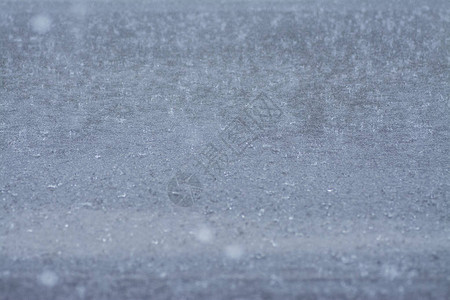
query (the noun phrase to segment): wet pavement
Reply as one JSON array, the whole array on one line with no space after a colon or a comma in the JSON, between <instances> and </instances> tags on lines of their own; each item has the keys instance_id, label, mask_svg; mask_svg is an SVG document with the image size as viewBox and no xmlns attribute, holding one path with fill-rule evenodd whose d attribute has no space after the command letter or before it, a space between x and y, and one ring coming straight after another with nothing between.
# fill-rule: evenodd
<instances>
[{"instance_id":1,"label":"wet pavement","mask_svg":"<svg viewBox=\"0 0 450 300\"><path fill-rule=\"evenodd\" d=\"M341 1L190 1L82 2L46 1L0 1L0 299L450 299L449 58L450 6L446 1Z\"/></svg>"}]
</instances>

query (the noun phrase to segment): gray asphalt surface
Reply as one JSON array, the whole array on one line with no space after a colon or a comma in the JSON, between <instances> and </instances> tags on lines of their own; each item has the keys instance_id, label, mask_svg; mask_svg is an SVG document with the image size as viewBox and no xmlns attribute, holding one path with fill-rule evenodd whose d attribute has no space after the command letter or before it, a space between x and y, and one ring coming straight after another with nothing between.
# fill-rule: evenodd
<instances>
[{"instance_id":1,"label":"gray asphalt surface","mask_svg":"<svg viewBox=\"0 0 450 300\"><path fill-rule=\"evenodd\" d=\"M278 1L111 1L80 2L46 1L0 1L0 299L450 299L450 239L449 120L450 4L445 1Z\"/></svg>"}]
</instances>

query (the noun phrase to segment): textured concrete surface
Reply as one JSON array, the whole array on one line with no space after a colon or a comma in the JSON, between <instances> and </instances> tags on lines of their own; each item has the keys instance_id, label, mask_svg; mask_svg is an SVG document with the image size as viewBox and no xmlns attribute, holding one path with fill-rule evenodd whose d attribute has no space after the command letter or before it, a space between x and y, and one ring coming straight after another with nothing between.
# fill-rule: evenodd
<instances>
[{"instance_id":1,"label":"textured concrete surface","mask_svg":"<svg viewBox=\"0 0 450 300\"><path fill-rule=\"evenodd\" d=\"M450 4L445 1L263 1L187 1L79 2L73 1L0 1L0 299L450 299L450 271L449 82Z\"/></svg>"}]
</instances>

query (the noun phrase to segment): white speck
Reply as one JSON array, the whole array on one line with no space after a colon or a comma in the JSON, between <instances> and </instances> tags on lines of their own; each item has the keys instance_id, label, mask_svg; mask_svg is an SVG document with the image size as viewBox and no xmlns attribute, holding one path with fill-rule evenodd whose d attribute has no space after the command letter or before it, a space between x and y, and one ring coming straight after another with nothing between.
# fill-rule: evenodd
<instances>
[{"instance_id":1,"label":"white speck","mask_svg":"<svg viewBox=\"0 0 450 300\"><path fill-rule=\"evenodd\" d=\"M233 259L240 259L244 253L244 252L243 248L239 245L230 245L225 248L225 253L228 258Z\"/></svg>"},{"instance_id":2,"label":"white speck","mask_svg":"<svg viewBox=\"0 0 450 300\"><path fill-rule=\"evenodd\" d=\"M48 287L52 287L55 286L58 280L58 277L54 272L50 271L45 271L39 275L38 279L40 282L42 284Z\"/></svg>"},{"instance_id":3,"label":"white speck","mask_svg":"<svg viewBox=\"0 0 450 300\"><path fill-rule=\"evenodd\" d=\"M48 185L47 187L51 190L55 190L57 187L57 185Z\"/></svg>"},{"instance_id":4,"label":"white speck","mask_svg":"<svg viewBox=\"0 0 450 300\"><path fill-rule=\"evenodd\" d=\"M37 15L31 19L31 22L32 30L40 34L44 34L48 32L49 31L51 26L51 22L50 18L44 15Z\"/></svg>"},{"instance_id":5,"label":"white speck","mask_svg":"<svg viewBox=\"0 0 450 300\"><path fill-rule=\"evenodd\" d=\"M202 227L195 232L195 236L197 240L203 243L207 243L211 242L213 238L213 234L212 230L206 227Z\"/></svg>"}]
</instances>

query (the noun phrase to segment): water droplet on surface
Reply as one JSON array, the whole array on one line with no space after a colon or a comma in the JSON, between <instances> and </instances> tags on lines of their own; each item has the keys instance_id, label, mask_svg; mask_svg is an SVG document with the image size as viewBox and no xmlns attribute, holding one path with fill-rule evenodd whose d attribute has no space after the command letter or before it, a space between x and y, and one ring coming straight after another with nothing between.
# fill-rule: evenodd
<instances>
[{"instance_id":1,"label":"water droplet on surface","mask_svg":"<svg viewBox=\"0 0 450 300\"><path fill-rule=\"evenodd\" d=\"M44 15L37 15L31 19L31 26L33 31L39 34L43 34L47 33L50 29L51 25L51 21L50 18Z\"/></svg>"},{"instance_id":2,"label":"water droplet on surface","mask_svg":"<svg viewBox=\"0 0 450 300\"><path fill-rule=\"evenodd\" d=\"M46 270L39 275L38 279L40 283L48 287L52 287L56 285L58 281L58 276L54 272Z\"/></svg>"},{"instance_id":3,"label":"water droplet on surface","mask_svg":"<svg viewBox=\"0 0 450 300\"><path fill-rule=\"evenodd\" d=\"M228 258L233 259L239 259L243 256L244 252L242 246L238 245L230 245L225 248L225 254Z\"/></svg>"},{"instance_id":4,"label":"water droplet on surface","mask_svg":"<svg viewBox=\"0 0 450 300\"><path fill-rule=\"evenodd\" d=\"M202 227L195 232L195 236L197 240L203 243L208 243L212 241L213 237L213 233L211 229L207 227Z\"/></svg>"}]
</instances>

